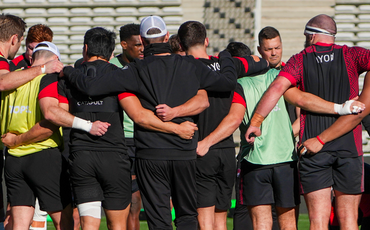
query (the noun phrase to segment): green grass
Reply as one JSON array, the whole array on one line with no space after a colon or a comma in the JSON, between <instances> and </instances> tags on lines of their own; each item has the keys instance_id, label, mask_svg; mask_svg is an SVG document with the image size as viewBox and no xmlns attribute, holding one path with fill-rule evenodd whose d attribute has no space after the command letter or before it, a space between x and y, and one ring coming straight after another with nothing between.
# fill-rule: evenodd
<instances>
[{"instance_id":1,"label":"green grass","mask_svg":"<svg viewBox=\"0 0 370 230\"><path fill-rule=\"evenodd\" d=\"M309 224L308 215L306 214L300 214L299 216L298 229L301 230L308 230L309 228ZM227 224L228 230L232 230L233 228L233 220L232 218L228 218L227 220ZM100 230L105 230L107 229L106 225L106 221L105 217L102 217L101 223ZM146 221L141 221L140 224L140 230L148 230L148 227ZM48 228L49 230L53 230L55 229L52 223L53 222L48 222Z\"/></svg>"}]
</instances>

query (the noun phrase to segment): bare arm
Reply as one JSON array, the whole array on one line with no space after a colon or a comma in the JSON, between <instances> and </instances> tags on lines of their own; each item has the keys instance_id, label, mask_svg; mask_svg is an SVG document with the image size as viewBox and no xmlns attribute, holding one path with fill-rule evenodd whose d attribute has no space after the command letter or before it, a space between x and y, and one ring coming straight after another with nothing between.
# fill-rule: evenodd
<instances>
[{"instance_id":1,"label":"bare arm","mask_svg":"<svg viewBox=\"0 0 370 230\"><path fill-rule=\"evenodd\" d=\"M315 95L310 93L304 92L295 87L291 87L284 93L284 97L289 103L308 111L316 113L333 114L338 114L338 113L335 109L335 103L327 101ZM349 114L351 110L352 112L354 107L355 106L360 107L361 111L365 108L364 104L358 101L354 101L354 102L350 104L349 108L349 113L346 114ZM338 106L342 106L342 109L344 104L337 104ZM359 98L358 97L354 99L356 100Z\"/></svg>"},{"instance_id":2,"label":"bare arm","mask_svg":"<svg viewBox=\"0 0 370 230\"><path fill-rule=\"evenodd\" d=\"M44 97L39 100L40 106L46 120L50 121L55 124L59 126L77 128L76 123L76 117L66 111L66 107L63 108L59 107L59 103L58 99L50 97ZM110 124L106 122L96 121L91 124L91 128L89 130L83 129L91 134L96 136L100 136L104 135L107 131Z\"/></svg>"},{"instance_id":3,"label":"bare arm","mask_svg":"<svg viewBox=\"0 0 370 230\"><path fill-rule=\"evenodd\" d=\"M157 106L156 107L156 115L163 121L169 121L177 117L192 116L196 115L200 113L210 106L209 105L209 104L207 92L204 90L198 90L198 91L197 95L196 95L183 104L172 108L168 106L165 104L161 104Z\"/></svg>"},{"instance_id":4,"label":"bare arm","mask_svg":"<svg viewBox=\"0 0 370 230\"><path fill-rule=\"evenodd\" d=\"M15 148L21 145L24 145L34 143L40 141L42 141L50 137L53 133L53 132L58 131L58 126L56 126L50 122L46 120L42 120L33 126L30 130L25 133L18 135L17 135L13 133L7 133L3 135L2 136L2 143L9 148Z\"/></svg>"},{"instance_id":5,"label":"bare arm","mask_svg":"<svg viewBox=\"0 0 370 230\"><path fill-rule=\"evenodd\" d=\"M318 135L321 140L325 143L329 142L345 134L353 129L360 123L362 119L370 113L370 72L367 73L365 77L363 89L361 94L359 98L359 101L363 102L366 106L365 110L361 113L357 114L343 116L339 117L337 121L327 129L323 131L320 135ZM305 141L302 145L307 146L308 152L316 153L322 149L323 145L319 142L317 138L312 138Z\"/></svg>"},{"instance_id":6,"label":"bare arm","mask_svg":"<svg viewBox=\"0 0 370 230\"><path fill-rule=\"evenodd\" d=\"M236 103L232 103L230 110L228 114L220 123L215 130L202 140L203 141L198 142L197 153L199 156L203 156L208 152L210 147L214 145L233 134L234 132L239 126L243 119L245 112L246 108L242 104Z\"/></svg>"},{"instance_id":7,"label":"bare arm","mask_svg":"<svg viewBox=\"0 0 370 230\"><path fill-rule=\"evenodd\" d=\"M299 135L300 127L300 110L302 110L298 107L296 107L296 112L297 118L292 125L293 132L294 136L295 137Z\"/></svg>"},{"instance_id":8,"label":"bare arm","mask_svg":"<svg viewBox=\"0 0 370 230\"><path fill-rule=\"evenodd\" d=\"M41 66L34 66L36 67L29 68L25 70L19 71L14 71L10 72L6 70L0 70L0 91L5 91L14 89L30 81L37 76L42 74ZM59 72L63 69L63 65L60 61L56 60L52 60L54 61L50 61L45 64L45 73L50 73Z\"/></svg>"},{"instance_id":9,"label":"bare arm","mask_svg":"<svg viewBox=\"0 0 370 230\"><path fill-rule=\"evenodd\" d=\"M156 131L173 134L177 135L184 139L191 139L194 134L194 131L198 129L195 123L189 122L185 122L178 124L171 122L164 122L159 119L153 112L147 109L143 108L139 100L136 96L131 96L123 98L119 101L122 107L131 119L137 124L146 129Z\"/></svg>"}]
</instances>

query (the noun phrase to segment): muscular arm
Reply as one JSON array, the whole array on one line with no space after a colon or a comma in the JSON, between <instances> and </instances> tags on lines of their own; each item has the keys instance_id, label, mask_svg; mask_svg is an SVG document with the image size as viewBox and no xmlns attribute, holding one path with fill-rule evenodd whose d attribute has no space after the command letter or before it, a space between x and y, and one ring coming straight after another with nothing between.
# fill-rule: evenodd
<instances>
[{"instance_id":1,"label":"muscular arm","mask_svg":"<svg viewBox=\"0 0 370 230\"><path fill-rule=\"evenodd\" d=\"M368 72L365 77L363 89L361 94L358 100L365 104L365 109L362 113L350 115L342 116L337 119L329 128L325 130L319 135L318 135L321 140L325 143L329 142L335 139L340 137L350 131L354 129L361 121L364 118L370 113L370 72ZM307 140L302 144L309 150L307 152L316 153L322 149L323 145L319 142L317 138L312 138Z\"/></svg>"},{"instance_id":2,"label":"muscular arm","mask_svg":"<svg viewBox=\"0 0 370 230\"><path fill-rule=\"evenodd\" d=\"M332 125L327 129L320 134L319 136L321 140L325 143L333 140L341 136L355 128L361 121L363 118L367 116L370 112L370 72L368 72L365 77L363 89L361 94L359 98L359 101L363 102L366 106L365 110L361 113L352 115L342 116Z\"/></svg>"},{"instance_id":3,"label":"muscular arm","mask_svg":"<svg viewBox=\"0 0 370 230\"><path fill-rule=\"evenodd\" d=\"M228 114L220 123L215 130L202 140L203 141L198 142L197 153L198 155L203 156L207 153L210 147L214 145L233 134L234 132L239 126L243 119L245 112L246 108L242 104L236 103L232 103L230 110Z\"/></svg>"},{"instance_id":4,"label":"muscular arm","mask_svg":"<svg viewBox=\"0 0 370 230\"><path fill-rule=\"evenodd\" d=\"M310 93L304 92L295 87L291 87L284 93L284 97L289 103L308 111L316 113L331 114L339 114L334 109L336 105L343 107L344 104L338 104L331 102L325 100L315 95ZM364 104L358 101L355 101L348 107L348 111L344 114L350 114L354 107L352 106L357 106L363 110ZM357 100L358 97L354 98L354 100ZM343 115L343 110L340 114Z\"/></svg>"},{"instance_id":5,"label":"muscular arm","mask_svg":"<svg viewBox=\"0 0 370 230\"><path fill-rule=\"evenodd\" d=\"M46 120L50 121L58 126L69 127L75 128L74 124L75 116L74 116L67 111L66 111L68 108L66 104L61 104L64 108L59 107L59 103L58 99L50 97L44 97L39 100L40 107ZM97 136L101 136L105 134L110 124L106 122L96 121L92 123L91 128L89 131L90 134Z\"/></svg>"},{"instance_id":6,"label":"muscular arm","mask_svg":"<svg viewBox=\"0 0 370 230\"><path fill-rule=\"evenodd\" d=\"M209 104L207 92L204 90L198 90L198 91L197 95L188 100L187 102L181 105L172 108L168 106L165 104L161 104L157 106L156 107L156 115L163 121L169 121L177 117L192 116L196 115L200 113L210 106L209 105Z\"/></svg>"},{"instance_id":7,"label":"muscular arm","mask_svg":"<svg viewBox=\"0 0 370 230\"><path fill-rule=\"evenodd\" d=\"M123 98L119 101L122 107L128 115L135 123L144 128L150 130L162 132L164 133L175 134L179 136L184 139L191 139L194 134L194 131L197 130L196 124L189 122L185 122L178 124L171 122L164 122L159 119L153 112L147 109L143 108L139 100L136 96L131 96Z\"/></svg>"},{"instance_id":8,"label":"muscular arm","mask_svg":"<svg viewBox=\"0 0 370 230\"><path fill-rule=\"evenodd\" d=\"M50 137L53 133L54 132L58 130L58 126L57 126L46 120L41 120L41 121L34 125L30 130L25 133L18 135L11 133L4 134L2 137L2 143L9 148L14 148L23 145L34 143L40 141L42 141Z\"/></svg>"},{"instance_id":9,"label":"muscular arm","mask_svg":"<svg viewBox=\"0 0 370 230\"><path fill-rule=\"evenodd\" d=\"M14 71L10 72L7 70L0 70L0 91L5 91L9 90L14 89L30 81L37 76L42 74L41 67L42 66L34 66L36 67L29 68L25 70L19 71ZM60 61L56 60L52 60L54 61L47 62L45 65L45 73L50 73L59 72L63 68L63 64Z\"/></svg>"}]
</instances>

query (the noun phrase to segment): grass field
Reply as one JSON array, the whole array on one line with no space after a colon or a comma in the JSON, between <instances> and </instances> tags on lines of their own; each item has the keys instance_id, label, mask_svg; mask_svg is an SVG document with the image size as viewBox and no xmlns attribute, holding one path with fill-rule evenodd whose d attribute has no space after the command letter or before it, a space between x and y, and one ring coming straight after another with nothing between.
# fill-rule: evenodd
<instances>
[{"instance_id":1,"label":"grass field","mask_svg":"<svg viewBox=\"0 0 370 230\"><path fill-rule=\"evenodd\" d=\"M301 230L307 230L309 229L309 225L308 216L307 214L300 214L299 218L298 229ZM140 230L148 230L148 227L146 221L141 221L140 224ZM106 224L105 217L102 217L101 226L100 225L100 230L105 230L107 229ZM232 230L233 228L233 220L232 218L228 218L227 221L228 230ZM55 229L52 223L53 222L48 222L48 228L49 230L53 230Z\"/></svg>"}]
</instances>

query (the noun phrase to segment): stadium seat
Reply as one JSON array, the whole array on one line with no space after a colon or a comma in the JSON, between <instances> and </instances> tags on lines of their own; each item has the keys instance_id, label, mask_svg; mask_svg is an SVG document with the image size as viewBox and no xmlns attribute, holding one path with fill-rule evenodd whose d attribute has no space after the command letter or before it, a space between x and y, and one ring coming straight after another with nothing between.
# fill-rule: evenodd
<instances>
[{"instance_id":1,"label":"stadium seat","mask_svg":"<svg viewBox=\"0 0 370 230\"><path fill-rule=\"evenodd\" d=\"M120 8L116 8L116 13L119 15L125 16L128 15L134 15L138 13L138 10L136 8L132 7L118 7Z\"/></svg>"},{"instance_id":2,"label":"stadium seat","mask_svg":"<svg viewBox=\"0 0 370 230\"><path fill-rule=\"evenodd\" d=\"M81 52L82 55L83 46L82 42L81 44L74 44L69 46L70 51L75 53L77 52Z\"/></svg>"},{"instance_id":3,"label":"stadium seat","mask_svg":"<svg viewBox=\"0 0 370 230\"><path fill-rule=\"evenodd\" d=\"M357 7L354 5L336 5L335 7L335 11L338 12L346 12L351 13L356 10L357 10Z\"/></svg>"},{"instance_id":4,"label":"stadium seat","mask_svg":"<svg viewBox=\"0 0 370 230\"><path fill-rule=\"evenodd\" d=\"M73 32L79 32L84 34L87 30L91 29L91 27L89 26L72 26L71 28L70 26L70 31Z\"/></svg>"},{"instance_id":5,"label":"stadium seat","mask_svg":"<svg viewBox=\"0 0 370 230\"><path fill-rule=\"evenodd\" d=\"M358 26L358 28L363 29L369 29L370 31L370 23L360 23L356 26Z\"/></svg>"},{"instance_id":6,"label":"stadium seat","mask_svg":"<svg viewBox=\"0 0 370 230\"><path fill-rule=\"evenodd\" d=\"M370 5L361 5L358 7L360 11L370 11Z\"/></svg>"},{"instance_id":7,"label":"stadium seat","mask_svg":"<svg viewBox=\"0 0 370 230\"><path fill-rule=\"evenodd\" d=\"M72 17L71 19L70 17L70 22L75 23L87 23L91 22L91 18L89 17Z\"/></svg>"},{"instance_id":8,"label":"stadium seat","mask_svg":"<svg viewBox=\"0 0 370 230\"><path fill-rule=\"evenodd\" d=\"M46 9L42 8L28 8L30 9L26 9L25 12L28 15L45 15L46 13Z\"/></svg>"},{"instance_id":9,"label":"stadium seat","mask_svg":"<svg viewBox=\"0 0 370 230\"><path fill-rule=\"evenodd\" d=\"M99 23L109 23L114 22L114 19L111 17L94 17L93 20L94 22Z\"/></svg>"},{"instance_id":10,"label":"stadium seat","mask_svg":"<svg viewBox=\"0 0 370 230\"><path fill-rule=\"evenodd\" d=\"M55 33L68 33L69 29L69 27L67 26L50 26L50 29Z\"/></svg>"},{"instance_id":11,"label":"stadium seat","mask_svg":"<svg viewBox=\"0 0 370 230\"><path fill-rule=\"evenodd\" d=\"M87 15L91 14L91 9L89 8L74 8L70 9L71 14L80 15Z\"/></svg>"},{"instance_id":12,"label":"stadium seat","mask_svg":"<svg viewBox=\"0 0 370 230\"><path fill-rule=\"evenodd\" d=\"M11 9L6 9L2 10L2 13L15 15L18 16L22 16L24 13L23 9L15 8L9 8Z\"/></svg>"},{"instance_id":13,"label":"stadium seat","mask_svg":"<svg viewBox=\"0 0 370 230\"><path fill-rule=\"evenodd\" d=\"M157 7L141 7L138 9L139 13L147 15L155 14L159 14L157 13L161 10Z\"/></svg>"},{"instance_id":14,"label":"stadium seat","mask_svg":"<svg viewBox=\"0 0 370 230\"><path fill-rule=\"evenodd\" d=\"M93 11L94 14L112 15L116 14L115 13L115 9L114 8L110 8L106 7L102 8L98 7L100 8L94 8Z\"/></svg>"},{"instance_id":15,"label":"stadium seat","mask_svg":"<svg viewBox=\"0 0 370 230\"><path fill-rule=\"evenodd\" d=\"M138 24L139 22L136 17L118 17L114 20L117 20L115 21L123 25L126 24L132 23L136 23Z\"/></svg>"},{"instance_id":16,"label":"stadium seat","mask_svg":"<svg viewBox=\"0 0 370 230\"><path fill-rule=\"evenodd\" d=\"M67 24L69 21L68 17L52 17L48 19L48 22L52 24Z\"/></svg>"},{"instance_id":17,"label":"stadium seat","mask_svg":"<svg viewBox=\"0 0 370 230\"><path fill-rule=\"evenodd\" d=\"M59 15L57 14L64 15L68 15L69 13L69 12L68 8L51 8L47 10L48 14L53 15Z\"/></svg>"},{"instance_id":18,"label":"stadium seat","mask_svg":"<svg viewBox=\"0 0 370 230\"><path fill-rule=\"evenodd\" d=\"M69 40L68 37L69 36L63 35L54 35L53 38L53 42L56 41L63 41L67 42Z\"/></svg>"},{"instance_id":19,"label":"stadium seat","mask_svg":"<svg viewBox=\"0 0 370 230\"><path fill-rule=\"evenodd\" d=\"M162 10L163 13L168 14L182 14L182 8L180 7L164 7Z\"/></svg>"},{"instance_id":20,"label":"stadium seat","mask_svg":"<svg viewBox=\"0 0 370 230\"><path fill-rule=\"evenodd\" d=\"M39 23L44 24L46 23L46 18L25 18L25 21L26 23L31 25L36 24L41 24Z\"/></svg>"},{"instance_id":21,"label":"stadium seat","mask_svg":"<svg viewBox=\"0 0 370 230\"><path fill-rule=\"evenodd\" d=\"M181 24L183 20L182 17L178 16L167 16L163 17L163 18L166 24Z\"/></svg>"}]
</instances>

